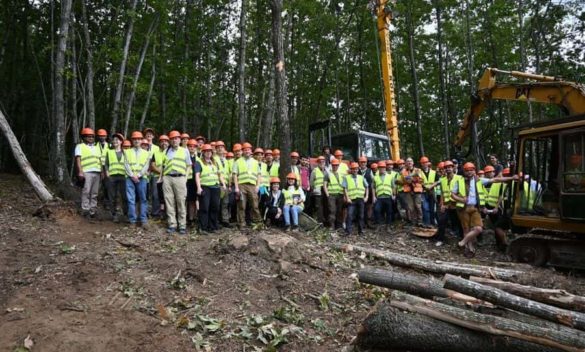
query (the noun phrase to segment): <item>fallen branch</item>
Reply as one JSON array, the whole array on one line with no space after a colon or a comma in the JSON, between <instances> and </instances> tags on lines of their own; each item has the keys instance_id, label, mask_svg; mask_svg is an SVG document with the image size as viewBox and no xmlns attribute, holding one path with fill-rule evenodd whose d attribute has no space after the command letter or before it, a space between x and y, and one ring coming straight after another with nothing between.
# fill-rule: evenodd
<instances>
[{"instance_id":1,"label":"fallen branch","mask_svg":"<svg viewBox=\"0 0 585 352\"><path fill-rule=\"evenodd\" d=\"M444 279L444 287L450 289L479 298L500 306L535 316L581 330L585 330L585 314L559 308L511 294L497 288L481 284L455 276L447 274Z\"/></svg>"},{"instance_id":2,"label":"fallen branch","mask_svg":"<svg viewBox=\"0 0 585 352\"><path fill-rule=\"evenodd\" d=\"M512 294L567 309L581 312L585 312L585 297L575 295L563 290L557 289L548 289L540 288L502 281L472 276L470 279L471 281L497 288Z\"/></svg>"},{"instance_id":3,"label":"fallen branch","mask_svg":"<svg viewBox=\"0 0 585 352\"><path fill-rule=\"evenodd\" d=\"M458 263L451 263L445 262L437 263L431 260L393 252L358 246L345 244L346 245L333 245L332 247L339 250L347 252L357 251L366 253L380 259L384 259L390 263L399 266L412 268L429 272L439 273L443 274L447 273L466 276L493 277L494 274L499 278L509 280L513 280L525 273L523 271L484 266L476 266L468 265L462 266Z\"/></svg>"},{"instance_id":4,"label":"fallen branch","mask_svg":"<svg viewBox=\"0 0 585 352\"><path fill-rule=\"evenodd\" d=\"M426 315L426 316L473 330L483 332L494 335L507 336L571 352L583 352L585 348L585 334L577 330L558 325L556 329L549 329L513 320L474 312L439 303L397 291L392 291L390 305L397 308Z\"/></svg>"}]
</instances>

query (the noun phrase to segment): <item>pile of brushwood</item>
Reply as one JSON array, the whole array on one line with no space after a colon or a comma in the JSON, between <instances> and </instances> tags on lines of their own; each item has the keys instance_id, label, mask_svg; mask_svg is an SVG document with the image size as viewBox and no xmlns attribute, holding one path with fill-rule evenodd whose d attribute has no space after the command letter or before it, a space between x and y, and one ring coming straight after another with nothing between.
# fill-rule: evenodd
<instances>
[{"instance_id":1,"label":"pile of brushwood","mask_svg":"<svg viewBox=\"0 0 585 352\"><path fill-rule=\"evenodd\" d=\"M430 260L408 255L351 245L338 245L339 250L361 253L389 262L391 266L384 269L365 267L358 274L358 279L362 283L391 289L388 300L379 302L364 320L353 343L359 349L428 351L585 351L585 297L572 294L563 290L541 288L517 283L524 275L530 275L530 268L521 266L496 267ZM437 275L444 275L441 280Z\"/></svg>"}]
</instances>

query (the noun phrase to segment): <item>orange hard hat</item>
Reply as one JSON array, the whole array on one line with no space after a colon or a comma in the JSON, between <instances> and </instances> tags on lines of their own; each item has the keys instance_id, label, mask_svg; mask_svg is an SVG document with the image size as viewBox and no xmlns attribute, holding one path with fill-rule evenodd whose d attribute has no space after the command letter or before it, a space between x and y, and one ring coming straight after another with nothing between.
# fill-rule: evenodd
<instances>
[{"instance_id":1,"label":"orange hard hat","mask_svg":"<svg viewBox=\"0 0 585 352\"><path fill-rule=\"evenodd\" d=\"M380 161L377 165L377 167L382 168L386 168L386 164L385 161Z\"/></svg>"},{"instance_id":2,"label":"orange hard hat","mask_svg":"<svg viewBox=\"0 0 585 352\"><path fill-rule=\"evenodd\" d=\"M323 156L318 156L317 160L320 161L325 161L325 157Z\"/></svg>"},{"instance_id":3,"label":"orange hard hat","mask_svg":"<svg viewBox=\"0 0 585 352\"><path fill-rule=\"evenodd\" d=\"M258 147L256 149L255 147L254 154L264 154L264 150L262 148Z\"/></svg>"},{"instance_id":4,"label":"orange hard hat","mask_svg":"<svg viewBox=\"0 0 585 352\"><path fill-rule=\"evenodd\" d=\"M444 162L439 162L437 166L438 169L443 169L445 164Z\"/></svg>"},{"instance_id":5,"label":"orange hard hat","mask_svg":"<svg viewBox=\"0 0 585 352\"><path fill-rule=\"evenodd\" d=\"M278 149L273 149L273 154L276 156L280 156L280 150Z\"/></svg>"},{"instance_id":6,"label":"orange hard hat","mask_svg":"<svg viewBox=\"0 0 585 352\"><path fill-rule=\"evenodd\" d=\"M122 143L125 139L125 137L120 133L116 133L113 136L114 138L118 138Z\"/></svg>"},{"instance_id":7,"label":"orange hard hat","mask_svg":"<svg viewBox=\"0 0 585 352\"><path fill-rule=\"evenodd\" d=\"M511 171L510 168L504 168L502 172L503 175L510 175Z\"/></svg>"},{"instance_id":8,"label":"orange hard hat","mask_svg":"<svg viewBox=\"0 0 585 352\"><path fill-rule=\"evenodd\" d=\"M159 136L159 141L165 140L168 141L171 139L168 136L163 134L164 135Z\"/></svg>"},{"instance_id":9,"label":"orange hard hat","mask_svg":"<svg viewBox=\"0 0 585 352\"><path fill-rule=\"evenodd\" d=\"M448 160L444 162L444 168L449 167L453 167L454 165L452 161L450 160Z\"/></svg>"},{"instance_id":10,"label":"orange hard hat","mask_svg":"<svg viewBox=\"0 0 585 352\"><path fill-rule=\"evenodd\" d=\"M298 152L294 152L294 151L290 153L290 157L292 158L296 157L297 158L299 157L299 153Z\"/></svg>"},{"instance_id":11,"label":"orange hard hat","mask_svg":"<svg viewBox=\"0 0 585 352\"><path fill-rule=\"evenodd\" d=\"M338 165L336 166L340 165L340 161L337 159L335 159L331 161L331 165L333 166Z\"/></svg>"},{"instance_id":12,"label":"orange hard hat","mask_svg":"<svg viewBox=\"0 0 585 352\"><path fill-rule=\"evenodd\" d=\"M334 156L342 156L345 154L340 150L339 149L334 152Z\"/></svg>"},{"instance_id":13,"label":"orange hard hat","mask_svg":"<svg viewBox=\"0 0 585 352\"><path fill-rule=\"evenodd\" d=\"M463 166L463 170L465 171L469 171L474 170L476 169L474 164L470 162L466 162Z\"/></svg>"},{"instance_id":14,"label":"orange hard hat","mask_svg":"<svg viewBox=\"0 0 585 352\"><path fill-rule=\"evenodd\" d=\"M495 168L493 166L489 165L485 167L483 171L486 173L489 172L494 172L495 170Z\"/></svg>"},{"instance_id":15,"label":"orange hard hat","mask_svg":"<svg viewBox=\"0 0 585 352\"><path fill-rule=\"evenodd\" d=\"M242 145L238 143L237 143L233 145L233 149L232 147L233 152L240 151L242 149Z\"/></svg>"},{"instance_id":16,"label":"orange hard hat","mask_svg":"<svg viewBox=\"0 0 585 352\"><path fill-rule=\"evenodd\" d=\"M296 179L297 177L295 173L291 172L287 174L287 179Z\"/></svg>"},{"instance_id":17,"label":"orange hard hat","mask_svg":"<svg viewBox=\"0 0 585 352\"><path fill-rule=\"evenodd\" d=\"M154 130L155 129L150 128L146 128L143 130L143 134L146 135L146 133L150 132L151 133L154 135L156 134Z\"/></svg>"},{"instance_id":18,"label":"orange hard hat","mask_svg":"<svg viewBox=\"0 0 585 352\"><path fill-rule=\"evenodd\" d=\"M213 141L210 143L211 147L215 147L216 146L216 142L214 141Z\"/></svg>"},{"instance_id":19,"label":"orange hard hat","mask_svg":"<svg viewBox=\"0 0 585 352\"><path fill-rule=\"evenodd\" d=\"M272 150L268 149L267 148L264 152L265 155L272 155Z\"/></svg>"},{"instance_id":20,"label":"orange hard hat","mask_svg":"<svg viewBox=\"0 0 585 352\"><path fill-rule=\"evenodd\" d=\"M221 141L217 141L215 145L217 147L221 146L225 147L225 143L224 142L220 140Z\"/></svg>"},{"instance_id":21,"label":"orange hard hat","mask_svg":"<svg viewBox=\"0 0 585 352\"><path fill-rule=\"evenodd\" d=\"M276 183L280 183L280 181L279 177L272 177L271 176L270 181L271 184Z\"/></svg>"},{"instance_id":22,"label":"orange hard hat","mask_svg":"<svg viewBox=\"0 0 585 352\"><path fill-rule=\"evenodd\" d=\"M141 142L142 145L149 145L150 143L147 139L143 138Z\"/></svg>"},{"instance_id":23,"label":"orange hard hat","mask_svg":"<svg viewBox=\"0 0 585 352\"><path fill-rule=\"evenodd\" d=\"M370 168L374 170L377 169L378 169L378 164L376 163L372 163L370 166Z\"/></svg>"},{"instance_id":24,"label":"orange hard hat","mask_svg":"<svg viewBox=\"0 0 585 352\"><path fill-rule=\"evenodd\" d=\"M250 143L246 142L242 144L242 149L252 149L252 145Z\"/></svg>"},{"instance_id":25,"label":"orange hard hat","mask_svg":"<svg viewBox=\"0 0 585 352\"><path fill-rule=\"evenodd\" d=\"M143 138L143 134L139 131L133 131L131 135L131 139L141 139Z\"/></svg>"},{"instance_id":26,"label":"orange hard hat","mask_svg":"<svg viewBox=\"0 0 585 352\"><path fill-rule=\"evenodd\" d=\"M97 134L97 136L102 137L107 137L107 131L104 129L98 129Z\"/></svg>"},{"instance_id":27,"label":"orange hard hat","mask_svg":"<svg viewBox=\"0 0 585 352\"><path fill-rule=\"evenodd\" d=\"M477 173L477 175L479 175L480 176L485 174L485 172L484 171L480 169Z\"/></svg>"},{"instance_id":28,"label":"orange hard hat","mask_svg":"<svg viewBox=\"0 0 585 352\"><path fill-rule=\"evenodd\" d=\"M232 152L228 152L227 154L226 152L226 159L230 159L234 157L234 154Z\"/></svg>"},{"instance_id":29,"label":"orange hard hat","mask_svg":"<svg viewBox=\"0 0 585 352\"><path fill-rule=\"evenodd\" d=\"M196 140L194 139L189 139L187 143L187 146L197 146L198 144Z\"/></svg>"},{"instance_id":30,"label":"orange hard hat","mask_svg":"<svg viewBox=\"0 0 585 352\"><path fill-rule=\"evenodd\" d=\"M209 151L213 151L213 147L209 144L204 144L201 149L202 152Z\"/></svg>"},{"instance_id":31,"label":"orange hard hat","mask_svg":"<svg viewBox=\"0 0 585 352\"><path fill-rule=\"evenodd\" d=\"M428 157L424 156L422 158L421 156L419 163L420 161L420 164L426 163L430 162L429 161Z\"/></svg>"},{"instance_id":32,"label":"orange hard hat","mask_svg":"<svg viewBox=\"0 0 585 352\"><path fill-rule=\"evenodd\" d=\"M188 139L190 138L189 134L185 133L182 133L181 135L181 139Z\"/></svg>"},{"instance_id":33,"label":"orange hard hat","mask_svg":"<svg viewBox=\"0 0 585 352\"><path fill-rule=\"evenodd\" d=\"M180 139L181 135L178 131L174 130L170 132L168 136L169 136L170 140L171 139L179 137Z\"/></svg>"},{"instance_id":34,"label":"orange hard hat","mask_svg":"<svg viewBox=\"0 0 585 352\"><path fill-rule=\"evenodd\" d=\"M360 162L367 162L367 157L365 156L360 156L358 160Z\"/></svg>"},{"instance_id":35,"label":"orange hard hat","mask_svg":"<svg viewBox=\"0 0 585 352\"><path fill-rule=\"evenodd\" d=\"M80 134L83 136L95 135L94 131L92 130L94 129L88 128L84 128L82 129Z\"/></svg>"},{"instance_id":36,"label":"orange hard hat","mask_svg":"<svg viewBox=\"0 0 585 352\"><path fill-rule=\"evenodd\" d=\"M206 139L206 138L202 136L198 135L200 136L195 137L195 140L200 141L198 140L203 140L205 143Z\"/></svg>"},{"instance_id":37,"label":"orange hard hat","mask_svg":"<svg viewBox=\"0 0 585 352\"><path fill-rule=\"evenodd\" d=\"M124 140L124 143L123 141L122 147L126 148L130 148L131 146L131 142L128 140Z\"/></svg>"},{"instance_id":38,"label":"orange hard hat","mask_svg":"<svg viewBox=\"0 0 585 352\"><path fill-rule=\"evenodd\" d=\"M401 165L405 163L403 159L398 159L396 162L396 164Z\"/></svg>"},{"instance_id":39,"label":"orange hard hat","mask_svg":"<svg viewBox=\"0 0 585 352\"><path fill-rule=\"evenodd\" d=\"M358 163L354 162L351 162L350 165L350 169L355 169L359 168L359 167Z\"/></svg>"}]
</instances>

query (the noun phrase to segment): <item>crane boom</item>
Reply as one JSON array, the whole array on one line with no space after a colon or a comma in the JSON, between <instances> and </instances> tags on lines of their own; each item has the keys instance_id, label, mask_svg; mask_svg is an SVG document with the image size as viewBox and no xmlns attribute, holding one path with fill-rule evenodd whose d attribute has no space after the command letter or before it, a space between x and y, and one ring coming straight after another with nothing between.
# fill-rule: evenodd
<instances>
[{"instance_id":1,"label":"crane boom","mask_svg":"<svg viewBox=\"0 0 585 352\"><path fill-rule=\"evenodd\" d=\"M391 43L390 39L389 26L392 19L392 12L388 6L390 0L373 0L375 14L377 18L377 27L380 43L382 76L384 88L385 118L387 132L390 142L392 159L396 160L400 159L400 143L398 131L398 120L394 88L391 49Z\"/></svg>"},{"instance_id":2,"label":"crane boom","mask_svg":"<svg viewBox=\"0 0 585 352\"><path fill-rule=\"evenodd\" d=\"M477 95L473 97L472 105L465 115L456 137L455 147L460 149L470 133L472 123L478 119L490 100L527 101L538 103L553 104L557 105L569 116L585 114L585 88L580 84L564 81L559 78L516 71L505 71L494 68L487 68L480 79L477 91ZM505 74L518 78L529 79L536 82L497 83L496 74Z\"/></svg>"}]
</instances>

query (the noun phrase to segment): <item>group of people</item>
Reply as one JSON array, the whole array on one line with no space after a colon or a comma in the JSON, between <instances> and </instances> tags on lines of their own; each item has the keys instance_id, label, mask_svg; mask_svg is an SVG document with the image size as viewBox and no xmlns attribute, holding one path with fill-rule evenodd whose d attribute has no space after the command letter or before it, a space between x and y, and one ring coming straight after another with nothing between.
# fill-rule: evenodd
<instances>
[{"instance_id":1,"label":"group of people","mask_svg":"<svg viewBox=\"0 0 585 352\"><path fill-rule=\"evenodd\" d=\"M111 212L114 223L124 214L132 225L148 227L148 219L166 217L168 233L186 234L188 225L195 225L203 233L210 233L236 222L239 229L254 224L282 227L288 231L297 230L302 212L314 215L320 223L334 231L341 231L346 235L351 235L356 222L358 235L363 235L365 227L389 226L398 219L412 225L437 229L433 237L438 247L444 243L446 230L450 228L459 238L458 246L465 249L465 256L474 256L476 239L483 229L483 218L488 217L494 226L498 245L505 246L508 221L502 210L506 197L508 184L519 180L499 164L495 155L483 170L478 170L472 162L459 166L457 160L439 162L434 170L429 159L423 155L417 168L412 158L380 161L368 165L368 159L363 155L355 162L345 161L343 151L324 147L322 155L312 159L292 151L285 181L280 179L280 150L255 148L249 143L235 144L229 153L223 141L208 142L202 135L192 138L186 133L174 131L159 136L157 145L153 128L132 132L128 141L121 133L114 133L108 141L107 131L99 129L96 136L91 128L81 130L82 142L75 147L77 175L83 186L81 194L81 209L84 216L91 218L96 216L99 188L105 187L105 205Z\"/></svg>"}]
</instances>

